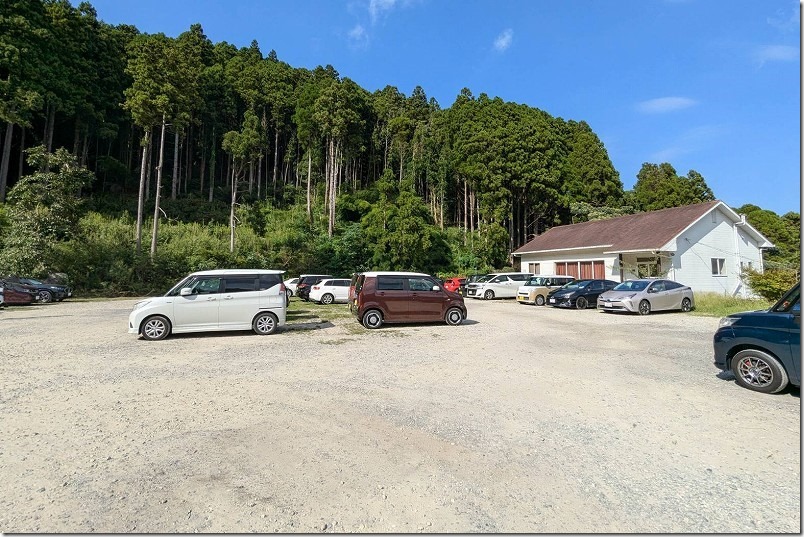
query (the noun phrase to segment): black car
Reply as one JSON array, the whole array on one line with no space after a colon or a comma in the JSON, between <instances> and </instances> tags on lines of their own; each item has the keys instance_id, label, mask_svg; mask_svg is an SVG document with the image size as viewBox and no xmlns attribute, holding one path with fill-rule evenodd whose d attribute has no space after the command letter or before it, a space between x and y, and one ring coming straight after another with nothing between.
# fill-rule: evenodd
<instances>
[{"instance_id":1,"label":"black car","mask_svg":"<svg viewBox=\"0 0 804 537\"><path fill-rule=\"evenodd\" d=\"M800 387L801 382L800 297L800 281L792 288L770 309L731 314L721 319L719 327L713 336L714 356L714 365L721 370L733 372L737 383L745 388L762 393L778 393L789 384Z\"/></svg>"},{"instance_id":2,"label":"black car","mask_svg":"<svg viewBox=\"0 0 804 537\"><path fill-rule=\"evenodd\" d=\"M590 307L596 307L598 296L618 285L618 282L602 279L581 279L569 283L548 293L546 303L551 306L560 307L583 309Z\"/></svg>"},{"instance_id":3,"label":"black car","mask_svg":"<svg viewBox=\"0 0 804 537\"><path fill-rule=\"evenodd\" d=\"M31 288L36 290L36 299L40 302L49 303L53 301L61 301L72 296L72 291L70 287L66 285L44 282L30 278L21 278L13 277L9 279L30 289Z\"/></svg>"},{"instance_id":4,"label":"black car","mask_svg":"<svg viewBox=\"0 0 804 537\"><path fill-rule=\"evenodd\" d=\"M296 296L305 301L309 301L309 294L312 286L324 279L332 278L335 276L329 275L325 275L301 274L296 289Z\"/></svg>"}]
</instances>

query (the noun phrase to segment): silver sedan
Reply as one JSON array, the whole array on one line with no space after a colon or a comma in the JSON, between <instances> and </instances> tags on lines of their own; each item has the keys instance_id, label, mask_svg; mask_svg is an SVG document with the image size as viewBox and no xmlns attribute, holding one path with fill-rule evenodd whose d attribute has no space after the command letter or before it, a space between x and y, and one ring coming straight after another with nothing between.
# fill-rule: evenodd
<instances>
[{"instance_id":1,"label":"silver sedan","mask_svg":"<svg viewBox=\"0 0 804 537\"><path fill-rule=\"evenodd\" d=\"M642 315L648 315L651 311L674 310L679 310L687 312L694 308L694 296L691 288L680 283L664 279L636 279L623 282L598 297L597 308L604 311L622 311L638 313Z\"/></svg>"}]
</instances>

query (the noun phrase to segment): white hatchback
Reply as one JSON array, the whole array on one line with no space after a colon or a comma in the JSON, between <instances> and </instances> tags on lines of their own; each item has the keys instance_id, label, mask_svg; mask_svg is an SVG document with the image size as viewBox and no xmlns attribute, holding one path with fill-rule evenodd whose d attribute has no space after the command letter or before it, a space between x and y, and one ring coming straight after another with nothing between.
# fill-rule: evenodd
<instances>
[{"instance_id":1,"label":"white hatchback","mask_svg":"<svg viewBox=\"0 0 804 537\"><path fill-rule=\"evenodd\" d=\"M327 279L313 285L310 290L309 299L322 304L330 304L334 302L347 303L351 279Z\"/></svg>"},{"instance_id":2,"label":"white hatchback","mask_svg":"<svg viewBox=\"0 0 804 537\"><path fill-rule=\"evenodd\" d=\"M189 275L178 283L163 296L150 298L136 303L129 317L129 334L140 334L146 340L161 340L169 334L208 331L251 330L260 335L271 334L285 324L287 311L286 292L282 279L284 271L256 269L198 271Z\"/></svg>"}]
</instances>

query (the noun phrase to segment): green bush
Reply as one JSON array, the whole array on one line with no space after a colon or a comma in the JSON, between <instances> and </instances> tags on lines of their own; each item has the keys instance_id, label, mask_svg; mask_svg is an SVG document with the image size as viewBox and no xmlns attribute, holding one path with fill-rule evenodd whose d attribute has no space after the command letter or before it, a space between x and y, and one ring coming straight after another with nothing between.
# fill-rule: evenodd
<instances>
[{"instance_id":1,"label":"green bush","mask_svg":"<svg viewBox=\"0 0 804 537\"><path fill-rule=\"evenodd\" d=\"M793 269L768 269L763 273L750 270L742 275L747 281L749 286L754 292L768 301L775 302L800 279L800 275Z\"/></svg>"}]
</instances>

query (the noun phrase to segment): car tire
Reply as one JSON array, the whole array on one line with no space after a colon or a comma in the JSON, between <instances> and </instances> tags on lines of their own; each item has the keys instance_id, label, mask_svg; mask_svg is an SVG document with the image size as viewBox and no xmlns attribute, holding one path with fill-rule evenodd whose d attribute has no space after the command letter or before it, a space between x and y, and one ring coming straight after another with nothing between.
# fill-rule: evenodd
<instances>
[{"instance_id":1,"label":"car tire","mask_svg":"<svg viewBox=\"0 0 804 537\"><path fill-rule=\"evenodd\" d=\"M252 323L252 328L255 333L259 335L269 335L275 332L278 326L278 319L273 313L267 312L262 312L256 315Z\"/></svg>"},{"instance_id":2,"label":"car tire","mask_svg":"<svg viewBox=\"0 0 804 537\"><path fill-rule=\"evenodd\" d=\"M778 393L786 387L789 379L786 370L776 358L765 352L753 349L746 349L735 354L731 361L731 368L737 383L744 388L761 393L772 394Z\"/></svg>"},{"instance_id":3,"label":"car tire","mask_svg":"<svg viewBox=\"0 0 804 537\"><path fill-rule=\"evenodd\" d=\"M681 303L681 311L684 312L688 312L692 310L692 304L690 299L688 298L684 298Z\"/></svg>"},{"instance_id":4,"label":"car tire","mask_svg":"<svg viewBox=\"0 0 804 537\"><path fill-rule=\"evenodd\" d=\"M45 303L49 303L53 301L53 295L50 291L46 290L40 290L37 295L37 298L40 302Z\"/></svg>"},{"instance_id":5,"label":"car tire","mask_svg":"<svg viewBox=\"0 0 804 537\"><path fill-rule=\"evenodd\" d=\"M374 329L378 328L382 325L383 321L382 314L379 310L373 309L366 312L363 317L362 322L363 326L368 329Z\"/></svg>"},{"instance_id":6,"label":"car tire","mask_svg":"<svg viewBox=\"0 0 804 537\"><path fill-rule=\"evenodd\" d=\"M294 294L293 290L289 288L286 288L286 291L289 297L292 297Z\"/></svg>"},{"instance_id":7,"label":"car tire","mask_svg":"<svg viewBox=\"0 0 804 537\"><path fill-rule=\"evenodd\" d=\"M583 297L579 297L576 301L576 305L575 303L577 309L587 309L588 305L588 303L587 299Z\"/></svg>"},{"instance_id":8,"label":"car tire","mask_svg":"<svg viewBox=\"0 0 804 537\"><path fill-rule=\"evenodd\" d=\"M320 303L326 305L332 304L334 301L334 297L332 294L326 293L321 298Z\"/></svg>"},{"instance_id":9,"label":"car tire","mask_svg":"<svg viewBox=\"0 0 804 537\"><path fill-rule=\"evenodd\" d=\"M145 319L141 325L140 332L143 338L150 341L154 341L161 340L168 336L171 330L171 326L170 323L166 317L159 315L155 315Z\"/></svg>"},{"instance_id":10,"label":"car tire","mask_svg":"<svg viewBox=\"0 0 804 537\"><path fill-rule=\"evenodd\" d=\"M544 296L540 295L537 295L535 299L535 305L539 306L543 306L545 304L545 300Z\"/></svg>"},{"instance_id":11,"label":"car tire","mask_svg":"<svg viewBox=\"0 0 804 537\"><path fill-rule=\"evenodd\" d=\"M483 296L485 300L491 300L495 298L495 295L493 291L491 290L486 290Z\"/></svg>"},{"instance_id":12,"label":"car tire","mask_svg":"<svg viewBox=\"0 0 804 537\"><path fill-rule=\"evenodd\" d=\"M445 321L447 325L453 326L457 326L461 324L464 319L463 312L458 308L454 307L447 310L445 316Z\"/></svg>"},{"instance_id":13,"label":"car tire","mask_svg":"<svg viewBox=\"0 0 804 537\"><path fill-rule=\"evenodd\" d=\"M646 315L650 314L651 310L651 306L648 300L642 300L639 304L638 309L638 313L641 315Z\"/></svg>"}]
</instances>

